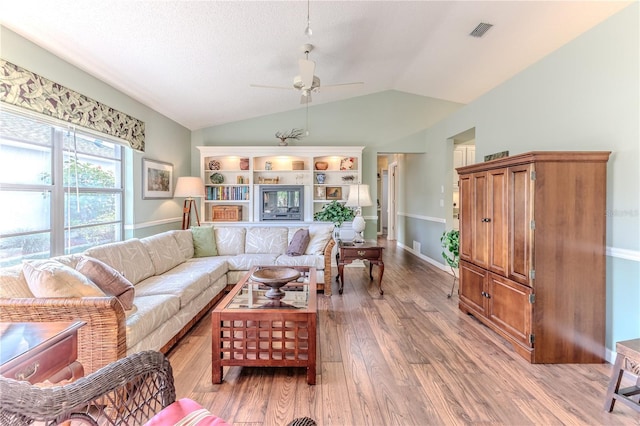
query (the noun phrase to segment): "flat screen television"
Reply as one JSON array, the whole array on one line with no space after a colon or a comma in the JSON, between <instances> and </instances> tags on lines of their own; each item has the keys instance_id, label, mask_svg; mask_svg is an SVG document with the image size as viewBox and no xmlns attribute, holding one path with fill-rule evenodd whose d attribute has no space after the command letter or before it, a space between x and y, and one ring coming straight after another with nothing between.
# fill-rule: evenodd
<instances>
[{"instance_id":1,"label":"flat screen television","mask_svg":"<svg viewBox=\"0 0 640 426\"><path fill-rule=\"evenodd\" d=\"M299 221L304 220L304 185L260 185L260 221L267 221L280 220Z\"/></svg>"}]
</instances>

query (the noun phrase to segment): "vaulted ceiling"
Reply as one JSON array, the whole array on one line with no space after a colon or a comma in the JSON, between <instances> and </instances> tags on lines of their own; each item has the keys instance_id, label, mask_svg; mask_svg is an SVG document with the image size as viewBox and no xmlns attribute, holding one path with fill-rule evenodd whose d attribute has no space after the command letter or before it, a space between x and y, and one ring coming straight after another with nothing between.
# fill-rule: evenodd
<instances>
[{"instance_id":1,"label":"vaulted ceiling","mask_svg":"<svg viewBox=\"0 0 640 426\"><path fill-rule=\"evenodd\" d=\"M320 92L313 94L313 105L392 89L462 103L470 102L628 5L632 1L309 1L272 1L48 0L0 0L0 23L10 29L192 130L267 114L301 108L299 92L293 90L293 77L299 74L298 59L305 58L301 46L308 42L315 46L308 58L316 62L315 73L321 80ZM480 22L494 25L479 39L468 35ZM323 90L321 86L361 81L362 85ZM250 87L251 84L291 87L287 90ZM309 5L311 37L304 35Z\"/></svg>"}]
</instances>

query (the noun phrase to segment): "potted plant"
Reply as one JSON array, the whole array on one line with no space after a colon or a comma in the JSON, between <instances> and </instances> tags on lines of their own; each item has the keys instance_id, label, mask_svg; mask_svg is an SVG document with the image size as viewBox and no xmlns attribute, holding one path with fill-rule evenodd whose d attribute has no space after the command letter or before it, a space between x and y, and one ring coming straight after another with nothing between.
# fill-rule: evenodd
<instances>
[{"instance_id":1,"label":"potted plant","mask_svg":"<svg viewBox=\"0 0 640 426\"><path fill-rule=\"evenodd\" d=\"M447 297L451 298L455 287L456 277L455 269L459 267L459 230L450 230L444 232L440 239L442 248L443 246L442 256L450 267L453 275L453 283L451 291Z\"/></svg>"},{"instance_id":2,"label":"potted plant","mask_svg":"<svg viewBox=\"0 0 640 426\"><path fill-rule=\"evenodd\" d=\"M314 214L314 220L319 221L332 222L337 227L336 236L339 236L339 229L343 222L353 220L355 213L353 209L345 206L336 200L334 200L329 203L324 205L322 209Z\"/></svg>"}]
</instances>

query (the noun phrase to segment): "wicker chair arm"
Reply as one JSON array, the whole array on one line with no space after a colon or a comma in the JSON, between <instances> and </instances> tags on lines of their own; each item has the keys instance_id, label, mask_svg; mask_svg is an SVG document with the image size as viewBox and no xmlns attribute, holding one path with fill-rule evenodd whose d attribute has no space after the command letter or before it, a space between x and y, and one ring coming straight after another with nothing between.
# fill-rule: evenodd
<instances>
[{"instance_id":1,"label":"wicker chair arm","mask_svg":"<svg viewBox=\"0 0 640 426\"><path fill-rule=\"evenodd\" d=\"M326 246L324 250L324 285L328 287L329 291L327 292L325 289L325 294L329 295L331 294L332 276L332 271L331 267L332 261L332 254L333 248L336 244L334 239L330 237L330 239Z\"/></svg>"},{"instance_id":2,"label":"wicker chair arm","mask_svg":"<svg viewBox=\"0 0 640 426\"><path fill-rule=\"evenodd\" d=\"M86 297L84 298L0 298L0 321L11 322L28 322L83 321L87 324L78 330L78 360L83 366L86 375L110 363L126 356L126 335L125 314L121 304L115 297Z\"/></svg>"},{"instance_id":3,"label":"wicker chair arm","mask_svg":"<svg viewBox=\"0 0 640 426\"><path fill-rule=\"evenodd\" d=\"M175 401L175 390L171 366L167 358L158 351L145 351L130 355L73 382L61 386L43 387L0 377L0 424L25 425L38 421L53 425L72 419L82 424L133 425L143 424L151 417L162 409Z\"/></svg>"}]
</instances>

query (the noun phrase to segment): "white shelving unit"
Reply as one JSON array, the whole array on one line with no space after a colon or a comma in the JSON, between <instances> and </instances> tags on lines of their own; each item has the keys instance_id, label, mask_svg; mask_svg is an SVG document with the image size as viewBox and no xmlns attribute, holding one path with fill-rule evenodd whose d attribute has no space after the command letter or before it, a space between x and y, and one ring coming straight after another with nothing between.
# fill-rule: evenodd
<instances>
[{"instance_id":1,"label":"white shelving unit","mask_svg":"<svg viewBox=\"0 0 640 426\"><path fill-rule=\"evenodd\" d=\"M259 185L304 185L304 222L313 221L313 214L334 199L343 202L347 201L349 185L361 182L362 171L361 167L363 146L282 147L250 146L199 146L201 175L205 184L206 199L202 200L201 209L205 223L213 221L213 206L241 206L241 222L259 222L259 201L255 198L259 191ZM318 162L327 162L327 170L315 170ZM240 152L251 153L250 155L241 155Z\"/></svg>"}]
</instances>

